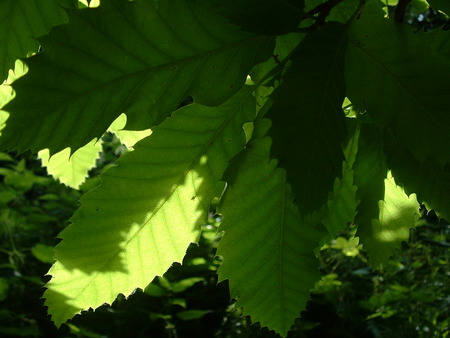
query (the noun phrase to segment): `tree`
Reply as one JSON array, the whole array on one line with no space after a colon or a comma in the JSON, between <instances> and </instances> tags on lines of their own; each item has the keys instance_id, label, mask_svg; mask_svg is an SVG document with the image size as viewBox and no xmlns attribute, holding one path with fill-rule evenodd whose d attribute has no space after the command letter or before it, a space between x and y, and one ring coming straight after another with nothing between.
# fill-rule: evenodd
<instances>
[{"instance_id":1,"label":"tree","mask_svg":"<svg viewBox=\"0 0 450 338\"><path fill-rule=\"evenodd\" d=\"M51 0L5 1L1 4L7 25L0 27L7 47L1 52L0 75L4 80L16 59L33 52L37 54L24 60L29 72L12 84L16 97L3 108L10 114L0 140L4 149L37 152L47 148L52 155L68 147L71 153L99 138L121 114L126 114L126 130L152 130L112 167L101 175L102 183L81 198L81 205L61 235L44 298L57 327L83 310L112 302L119 292L127 296L137 288L144 288L156 276L161 275L175 262L181 262L189 244L197 241L211 205L218 202L217 209L224 217L219 231L225 231L217 253L224 258L218 278L229 279L231 295L253 320L285 336L309 298L309 291L318 280L317 263L314 252L322 243L350 226L358 226L357 233L374 267L380 266L408 236L419 214L419 201L449 220L450 169L449 108L449 35L447 31L413 32L411 27L401 23L405 1L400 1L393 20L381 0L349 0L263 1L111 0L102 2L98 8L89 8L75 1ZM66 167L58 177L67 175Z\"/></svg>"}]
</instances>

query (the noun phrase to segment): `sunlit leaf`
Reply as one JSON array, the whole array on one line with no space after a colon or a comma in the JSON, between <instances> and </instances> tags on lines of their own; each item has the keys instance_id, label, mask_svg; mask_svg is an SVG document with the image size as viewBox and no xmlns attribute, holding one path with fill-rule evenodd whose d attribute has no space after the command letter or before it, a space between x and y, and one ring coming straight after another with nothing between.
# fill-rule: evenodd
<instances>
[{"instance_id":1,"label":"sunlit leaf","mask_svg":"<svg viewBox=\"0 0 450 338\"><path fill-rule=\"evenodd\" d=\"M120 158L117 166L106 171L102 176L102 185L85 195L81 200L82 205L72 218L73 223L61 233L62 242L56 247L56 262L48 273L53 276L44 295L53 320L58 326L84 309L95 308L106 302L111 303L120 292L127 296L136 288L144 288L156 276L161 275L175 262L181 262L189 243L198 241L202 223L206 221L209 206L213 198L220 195L223 186L219 181L230 159L243 148L246 139L242 126L244 122L252 120L255 114L255 104L251 88L246 88L221 106L214 108L193 104L186 106L174 113L149 136L135 145L135 150Z\"/></svg>"},{"instance_id":2,"label":"sunlit leaf","mask_svg":"<svg viewBox=\"0 0 450 338\"><path fill-rule=\"evenodd\" d=\"M387 261L395 253L395 249L399 248L402 241L408 241L410 228L414 228L419 215L419 205L415 195L408 196L401 187L397 186L394 179L390 173L385 180L385 194L383 200L379 201L379 215L377 219L373 219L370 225L366 224L362 224L361 226L370 228L370 232L366 231L360 234L362 243L367 251L372 265L377 268L381 263ZM364 235L370 233L369 237Z\"/></svg>"},{"instance_id":3,"label":"sunlit leaf","mask_svg":"<svg viewBox=\"0 0 450 338\"><path fill-rule=\"evenodd\" d=\"M126 129L133 130L142 130L150 128L164 120L188 95L193 96L196 102L208 105L219 105L239 90L244 83L249 69L256 63L269 57L273 46L273 38L245 33L216 16L197 1L177 0L138 0L133 1L111 0L101 2L100 7L86 10L69 10L70 24L57 27L48 35L40 39L44 51L27 60L30 70L27 76L15 83L16 97L5 109L12 114L2 136L3 148L24 150L29 148L35 151L48 148L51 153L70 147L73 151L95 137L99 138L120 114L125 113L128 119ZM25 120L28 131L24 134Z\"/></svg>"},{"instance_id":4,"label":"sunlit leaf","mask_svg":"<svg viewBox=\"0 0 450 338\"><path fill-rule=\"evenodd\" d=\"M98 157L102 149L102 144L97 140L95 139L90 142L76 151L72 155L69 147L51 156L51 158L48 149L41 150L38 155L42 162L42 166L46 167L48 174L53 176L57 180L66 185L75 189L78 189L85 180L88 175L88 171L95 166Z\"/></svg>"}]
</instances>

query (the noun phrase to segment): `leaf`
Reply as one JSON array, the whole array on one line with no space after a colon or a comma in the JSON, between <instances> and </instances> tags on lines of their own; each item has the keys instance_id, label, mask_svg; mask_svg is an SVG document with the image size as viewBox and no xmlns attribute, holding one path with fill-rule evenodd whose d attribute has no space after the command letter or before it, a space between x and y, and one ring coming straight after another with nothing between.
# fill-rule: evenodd
<instances>
[{"instance_id":1,"label":"leaf","mask_svg":"<svg viewBox=\"0 0 450 338\"><path fill-rule=\"evenodd\" d=\"M350 40L347 53L346 78L349 99L361 110L366 110L374 122L388 128L403 146L405 146L422 164L428 156L434 158L437 164L442 167L450 160L450 109L448 104L450 97L448 86L450 79L450 64L448 60L450 53L450 33L437 30L427 33L421 32L413 33L410 27L383 18L383 13L378 7L378 1L368 3L360 19L354 21L349 32Z\"/></svg>"},{"instance_id":2,"label":"leaf","mask_svg":"<svg viewBox=\"0 0 450 338\"><path fill-rule=\"evenodd\" d=\"M383 140L381 131L376 127L370 124L362 124L359 137L358 150L353 167L354 171L354 184L358 187L357 192L357 197L360 203L357 209L357 215L354 222L358 225L357 235L361 238L361 241L364 245L367 238L369 241L372 234L371 228L372 220L378 219L379 213L379 201L383 201L385 194L385 185L384 181L386 177L388 169L384 152L383 151Z\"/></svg>"},{"instance_id":3,"label":"leaf","mask_svg":"<svg viewBox=\"0 0 450 338\"><path fill-rule=\"evenodd\" d=\"M126 113L128 120L127 129L134 130L147 129L160 123L174 110L186 96L193 96L196 102L208 105L219 105L239 90L244 83L249 69L256 63L268 58L273 49L273 38L245 33L230 25L196 2L183 0L138 0L132 1L111 0L102 2L100 7L86 10L68 10L70 23L56 28L42 40L43 52L27 60L30 70L28 75L14 85L18 97L4 108L12 114L2 136L4 148L35 151L47 148L53 153L68 147L75 150L95 137L99 138L121 113ZM27 121L27 133L23 133L24 121Z\"/></svg>"},{"instance_id":4,"label":"leaf","mask_svg":"<svg viewBox=\"0 0 450 338\"><path fill-rule=\"evenodd\" d=\"M388 162L397 183L402 186L407 194L416 193L419 202L424 203L430 211L432 208L437 214L446 219L450 219L450 168L441 169L434 162L432 158L428 158L423 164L413 157L409 151L400 145L395 139L391 137L385 149Z\"/></svg>"},{"instance_id":5,"label":"leaf","mask_svg":"<svg viewBox=\"0 0 450 338\"><path fill-rule=\"evenodd\" d=\"M47 167L47 173L64 184L75 189L78 189L88 176L88 171L95 166L98 157L102 149L102 144L95 139L90 142L76 151L72 155L69 147L51 156L48 149L45 149L38 152L38 157L41 159L43 167Z\"/></svg>"},{"instance_id":6,"label":"leaf","mask_svg":"<svg viewBox=\"0 0 450 338\"><path fill-rule=\"evenodd\" d=\"M324 218L323 223L331 238L336 237L341 232L345 230L348 225L353 223L356 215L356 210L359 203L356 196L357 187L353 183L353 170L349 169L344 162L343 167L342 179L336 178L334 185L332 197L327 202L327 216Z\"/></svg>"},{"instance_id":7,"label":"leaf","mask_svg":"<svg viewBox=\"0 0 450 338\"><path fill-rule=\"evenodd\" d=\"M379 217L371 222L370 226L366 224L370 229L371 236L361 236L361 240L369 256L372 266L377 267L382 263L388 260L400 246L401 242L409 240L409 230L414 227L419 214L419 205L414 194L409 196L405 194L403 189L396 185L395 181L390 172L385 180L385 194L383 200L379 201ZM368 233L366 230L363 234Z\"/></svg>"},{"instance_id":8,"label":"leaf","mask_svg":"<svg viewBox=\"0 0 450 338\"><path fill-rule=\"evenodd\" d=\"M134 146L134 144L151 134L151 129L136 131L124 130L126 124L127 118L125 114L121 114L111 125L108 130L116 135L120 139L121 143L130 148Z\"/></svg>"},{"instance_id":9,"label":"leaf","mask_svg":"<svg viewBox=\"0 0 450 338\"><path fill-rule=\"evenodd\" d=\"M38 152L38 156L42 162L42 166L47 167L47 172L62 183L75 189L79 189L88 176L89 170L95 166L97 158L102 150L102 143L94 139L89 143L77 150L72 155L69 147L55 154L50 157L49 150L45 149ZM151 130L133 131L122 130L126 123L126 114L121 114L111 125L108 130L114 133L120 138L121 142L131 149L135 143L151 134Z\"/></svg>"},{"instance_id":10,"label":"leaf","mask_svg":"<svg viewBox=\"0 0 450 338\"><path fill-rule=\"evenodd\" d=\"M191 287L195 284L202 281L205 281L205 278L201 277L189 277L191 278L186 278L176 282L177 283L174 283L171 290L176 293L178 293L182 292Z\"/></svg>"},{"instance_id":11,"label":"leaf","mask_svg":"<svg viewBox=\"0 0 450 338\"><path fill-rule=\"evenodd\" d=\"M330 237L335 238L338 234L346 229L348 225L353 223L356 215L356 212L359 201L357 198L357 186L354 185L354 177L353 164L357 155L359 135L360 131L358 126L352 131L354 133L347 143L345 150L345 155L346 161L343 162L342 169L342 178L336 178L334 184L333 192L327 202L327 206L326 215L322 221L323 224L327 230Z\"/></svg>"},{"instance_id":12,"label":"leaf","mask_svg":"<svg viewBox=\"0 0 450 338\"><path fill-rule=\"evenodd\" d=\"M193 320L201 318L208 313L210 313L213 311L209 310L184 310L186 311L181 311L176 314L177 317L182 320Z\"/></svg>"},{"instance_id":13,"label":"leaf","mask_svg":"<svg viewBox=\"0 0 450 338\"><path fill-rule=\"evenodd\" d=\"M219 244L217 255L223 256L223 262L218 271L220 280L229 279L231 297L237 297L237 306L244 307L244 315L250 315L253 322L259 322L284 336L304 308L309 297L309 292L318 278L317 263L313 251L318 242L316 230L302 222L292 198L285 171L276 167L276 161L269 159L270 138L252 140L247 146L246 150L234 159L225 175L229 184L221 202L221 210L223 221L220 227L225 233Z\"/></svg>"},{"instance_id":14,"label":"leaf","mask_svg":"<svg viewBox=\"0 0 450 338\"><path fill-rule=\"evenodd\" d=\"M228 0L228 1L214 0L206 1L215 11L228 18L233 22L240 26L244 30L261 34L274 35L286 34L295 30L298 26L301 20L305 19L307 15L303 12L304 0L285 0L281 1L265 0Z\"/></svg>"},{"instance_id":15,"label":"leaf","mask_svg":"<svg viewBox=\"0 0 450 338\"><path fill-rule=\"evenodd\" d=\"M360 201L358 209L357 223L361 226L358 231L362 231L364 224L370 223L371 219L378 217L378 201L382 200L385 194L384 187L384 180L386 177L388 169L385 155L383 149L383 138L382 133L378 128L371 124L362 124L359 137L358 150L353 167L354 171L354 180L355 184L358 188L357 193L357 197Z\"/></svg>"},{"instance_id":16,"label":"leaf","mask_svg":"<svg viewBox=\"0 0 450 338\"><path fill-rule=\"evenodd\" d=\"M46 263L50 263L50 264L54 262L54 257L53 259L54 253L54 248L51 246L44 245L39 243L34 246L31 250L32 253L36 258L42 262Z\"/></svg>"},{"instance_id":17,"label":"leaf","mask_svg":"<svg viewBox=\"0 0 450 338\"><path fill-rule=\"evenodd\" d=\"M229 160L245 145L245 134L242 128L243 123L254 118L255 104L251 87L247 87L221 106L212 108L196 104L186 106L173 113L171 117L155 128L153 134L135 145L135 150L120 158L117 166L106 171L102 176L103 184L82 197L82 205L72 218L73 223L60 234L62 241L56 248L56 262L48 273L53 276L44 295L53 321L58 326L84 309L95 308L106 302L111 303L119 292L128 295L136 288L143 288L158 275L162 275L174 262L181 262L189 243L198 241L201 224L206 221L210 203L223 187L219 182Z\"/></svg>"},{"instance_id":18,"label":"leaf","mask_svg":"<svg viewBox=\"0 0 450 338\"><path fill-rule=\"evenodd\" d=\"M344 158L341 147L346 138L345 116L341 106L345 96L345 85L343 79L343 67L346 43L346 35L344 26L336 23L329 23L324 27L306 36L302 41L296 53L292 57L292 65L283 78L283 82L274 94L274 104L267 116L272 120L273 125L269 133L273 140L271 155L278 160L281 167L287 170L288 179L292 187L293 193L301 212L305 214L320 207L327 199L329 191L332 190L335 177L339 176Z\"/></svg>"},{"instance_id":19,"label":"leaf","mask_svg":"<svg viewBox=\"0 0 450 338\"><path fill-rule=\"evenodd\" d=\"M392 256L395 249L399 248L401 241L409 239L409 229L415 226L415 219L419 212L419 205L414 195L408 196L401 187L397 186L394 179L388 170L386 159L383 149L383 136L379 129L371 125L364 124L361 129L359 147L354 166L354 174L355 182L358 187L357 196L360 200L356 222L358 226L357 234L360 238L364 248L367 252L371 263L375 269Z\"/></svg>"},{"instance_id":20,"label":"leaf","mask_svg":"<svg viewBox=\"0 0 450 338\"><path fill-rule=\"evenodd\" d=\"M24 75L25 75L28 69L21 60L16 60L14 70L9 70L8 78L0 85L0 131L5 127L7 119L9 118L9 114L5 111L1 109L9 102L14 98L15 94L12 89L11 85L15 80Z\"/></svg>"},{"instance_id":21,"label":"leaf","mask_svg":"<svg viewBox=\"0 0 450 338\"><path fill-rule=\"evenodd\" d=\"M52 27L67 22L67 16L56 0L2 0L0 3L0 41L2 41L2 48L0 48L0 83L4 81L8 74L8 70L13 69L16 59L25 58L29 52L36 52L40 44L34 39L48 33Z\"/></svg>"}]
</instances>

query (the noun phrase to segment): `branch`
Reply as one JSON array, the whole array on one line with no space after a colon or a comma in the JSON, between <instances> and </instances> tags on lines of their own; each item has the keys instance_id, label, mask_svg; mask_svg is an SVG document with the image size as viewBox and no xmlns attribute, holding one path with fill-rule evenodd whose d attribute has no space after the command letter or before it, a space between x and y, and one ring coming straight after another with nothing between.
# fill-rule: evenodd
<instances>
[{"instance_id":1,"label":"branch","mask_svg":"<svg viewBox=\"0 0 450 338\"><path fill-rule=\"evenodd\" d=\"M403 22L403 21L408 4L412 1L410 0L399 0L395 10L394 19L395 21L399 22Z\"/></svg>"}]
</instances>

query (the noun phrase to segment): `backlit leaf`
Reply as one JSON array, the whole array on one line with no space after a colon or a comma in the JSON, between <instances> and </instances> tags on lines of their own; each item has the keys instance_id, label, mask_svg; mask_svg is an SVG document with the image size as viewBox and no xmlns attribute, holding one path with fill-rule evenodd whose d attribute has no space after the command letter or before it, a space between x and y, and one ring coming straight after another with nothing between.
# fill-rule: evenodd
<instances>
[{"instance_id":1,"label":"backlit leaf","mask_svg":"<svg viewBox=\"0 0 450 338\"><path fill-rule=\"evenodd\" d=\"M318 279L317 264L313 251L318 239L315 229L302 222L291 195L284 170L276 168L276 161L269 159L270 139L266 137L252 142L247 146L246 150L234 159L226 177L229 184L222 201L223 222L220 229L226 231L219 244L218 255L223 255L223 262L219 270L219 280L229 279L231 297L238 297L237 306L242 306L246 315L250 315L253 322L259 322L284 336L304 308L309 297L309 291Z\"/></svg>"},{"instance_id":2,"label":"backlit leaf","mask_svg":"<svg viewBox=\"0 0 450 338\"><path fill-rule=\"evenodd\" d=\"M346 77L349 99L361 110L366 110L374 121L390 129L395 137L422 163L430 155L441 168L450 158L450 92L447 87L450 82L450 36L449 32L437 30L427 33L422 32L414 33L411 28L383 17L377 1L372 1L367 4L361 18L355 20L351 27L347 54Z\"/></svg>"},{"instance_id":3,"label":"backlit leaf","mask_svg":"<svg viewBox=\"0 0 450 338\"><path fill-rule=\"evenodd\" d=\"M411 228L414 228L419 215L419 205L415 195L408 196L401 187L397 186L394 179L390 173L385 180L385 194L383 200L379 201L379 215L377 219L373 219L370 225L366 224L361 226L370 227L370 236L365 236L361 235L361 240L365 249L367 250L371 263L374 267L378 267L382 263L388 260L400 246L401 242L409 240L409 232ZM364 234L369 233L366 230Z\"/></svg>"},{"instance_id":4,"label":"backlit leaf","mask_svg":"<svg viewBox=\"0 0 450 338\"><path fill-rule=\"evenodd\" d=\"M242 127L243 123L253 119L255 114L255 104L251 88L246 88L221 106L214 108L193 104L186 106L174 113L149 136L135 145L135 150L120 158L117 166L106 171L102 176L103 184L81 198L82 205L72 218L73 223L61 233L62 242L56 247L56 262L48 273L53 276L44 295L53 320L58 326L84 309L95 308L105 303L111 303L120 292L127 296L136 288L145 288L157 275L161 275L175 262L181 262L189 243L198 241L201 224L206 221L208 209L213 198L219 195L223 186L218 183L230 159L243 148L246 139Z\"/></svg>"},{"instance_id":5,"label":"backlit leaf","mask_svg":"<svg viewBox=\"0 0 450 338\"><path fill-rule=\"evenodd\" d=\"M67 148L51 156L51 158L48 149L41 150L38 155L42 162L42 166L46 167L48 174L53 176L57 180L66 185L75 189L78 189L80 185L84 182L88 174L88 171L95 166L97 158L102 149L102 144L97 140L95 139L90 142L76 151L71 156L70 148Z\"/></svg>"},{"instance_id":6,"label":"backlit leaf","mask_svg":"<svg viewBox=\"0 0 450 338\"><path fill-rule=\"evenodd\" d=\"M73 151L95 137L99 138L121 113L127 114L127 129L138 130L150 128L164 120L188 95L193 96L196 102L208 105L219 105L236 92L244 83L249 69L256 63L268 58L273 48L273 38L241 32L202 6L199 1L173 0L138 0L132 1L111 0L102 2L99 8L68 11L70 23L53 29L51 33L42 39L43 52L27 60L30 70L28 75L14 85L17 97L5 108L11 115L2 137L3 148L24 150L29 148L35 151L49 147L51 153L70 147ZM23 133L25 120L28 132Z\"/></svg>"}]
</instances>

